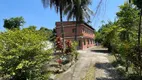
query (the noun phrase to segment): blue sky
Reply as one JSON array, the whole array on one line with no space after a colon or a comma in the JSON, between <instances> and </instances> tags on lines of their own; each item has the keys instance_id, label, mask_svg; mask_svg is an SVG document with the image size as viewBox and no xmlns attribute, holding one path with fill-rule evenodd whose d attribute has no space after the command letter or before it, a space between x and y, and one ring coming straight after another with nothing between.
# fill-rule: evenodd
<instances>
[{"instance_id":1,"label":"blue sky","mask_svg":"<svg viewBox=\"0 0 142 80\"><path fill-rule=\"evenodd\" d=\"M49 9L51 8L44 9L42 5L41 0L0 0L0 31L2 31L4 30L3 25L3 19L14 17L21 16L25 19L26 23L25 23L24 27L28 27L29 25L33 25L37 26L38 30L41 26L51 29L53 29L55 26L55 22L60 20L59 16L60 15L56 13L54 9ZM116 17L115 13L119 11L119 7L118 6L124 3L124 0L102 0L105 2L103 2L101 7L98 13L95 17L92 17L92 24L91 22L92 27L98 30L102 24L101 22L102 20L106 22L109 20L113 21ZM93 1L92 6L89 7L95 12L96 10L96 5L98 4L99 0L91 0ZM66 20L65 16L64 18L64 22Z\"/></svg>"}]
</instances>

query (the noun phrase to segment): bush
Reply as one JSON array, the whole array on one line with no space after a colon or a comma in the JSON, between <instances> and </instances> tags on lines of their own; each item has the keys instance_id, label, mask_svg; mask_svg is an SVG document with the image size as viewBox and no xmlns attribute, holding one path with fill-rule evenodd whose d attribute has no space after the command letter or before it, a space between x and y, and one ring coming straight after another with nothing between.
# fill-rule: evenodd
<instances>
[{"instance_id":1,"label":"bush","mask_svg":"<svg viewBox=\"0 0 142 80\"><path fill-rule=\"evenodd\" d=\"M72 44L71 49L72 55L73 55L75 60L79 59L78 58L79 52L78 54L77 49L78 43L74 41L75 42L72 42L71 46Z\"/></svg>"},{"instance_id":2,"label":"bush","mask_svg":"<svg viewBox=\"0 0 142 80\"><path fill-rule=\"evenodd\" d=\"M24 29L22 30L18 30L3 32L5 33L0 34L0 77L6 77L7 79L16 80L44 80L49 76L45 76L49 74L48 73L43 71L42 68L42 67L46 61L47 62L51 57L50 55L52 52L52 50L46 50L42 49L47 45L42 44L44 43L42 42L46 40L46 37L40 35L40 34L33 30L28 29Z\"/></svg>"}]
</instances>

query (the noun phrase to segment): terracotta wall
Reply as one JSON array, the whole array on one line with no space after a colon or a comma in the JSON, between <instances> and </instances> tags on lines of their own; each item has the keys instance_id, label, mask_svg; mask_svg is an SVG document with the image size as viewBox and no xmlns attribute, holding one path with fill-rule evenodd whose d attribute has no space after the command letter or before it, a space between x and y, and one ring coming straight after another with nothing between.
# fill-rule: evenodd
<instances>
[{"instance_id":1,"label":"terracotta wall","mask_svg":"<svg viewBox=\"0 0 142 80\"><path fill-rule=\"evenodd\" d=\"M78 24L77 31L77 36L82 36L82 38L77 40L81 40L81 46L78 48L83 49L84 49L94 46L94 44L93 40L95 36L94 34L94 30L89 27L88 26L84 24L80 24L79 26ZM73 29L75 29L76 23L74 22L63 22L64 27L64 31L66 40L69 39L73 41L74 40L75 32L73 32ZM61 26L60 22L56 22L56 28L57 36L60 36L61 38L61 29L60 26L61 28L60 24ZM84 40L85 38L86 45L84 45ZM88 45L88 38L89 40L90 43ZM91 39L92 43L90 41Z\"/></svg>"},{"instance_id":2,"label":"terracotta wall","mask_svg":"<svg viewBox=\"0 0 142 80\"><path fill-rule=\"evenodd\" d=\"M82 24L81 27L82 25L82 32L83 36L90 38L94 38L95 37L94 32L95 31L91 29L85 25Z\"/></svg>"},{"instance_id":3,"label":"terracotta wall","mask_svg":"<svg viewBox=\"0 0 142 80\"><path fill-rule=\"evenodd\" d=\"M82 48L83 50L89 48L89 47L93 47L95 44L94 45L94 40L90 40L93 42L89 42L89 45L88 43L88 39L85 39L86 44L84 44L84 39L82 42Z\"/></svg>"},{"instance_id":4,"label":"terracotta wall","mask_svg":"<svg viewBox=\"0 0 142 80\"><path fill-rule=\"evenodd\" d=\"M70 23L69 24L68 22L63 24L64 26L64 33L65 37L74 37L75 33L74 31L73 33L73 28L74 30L76 25L74 25L76 24L72 22ZM60 23L58 21L56 24L56 28L57 36L61 36L61 32ZM77 36L82 36L82 26L78 25L77 30Z\"/></svg>"}]
</instances>

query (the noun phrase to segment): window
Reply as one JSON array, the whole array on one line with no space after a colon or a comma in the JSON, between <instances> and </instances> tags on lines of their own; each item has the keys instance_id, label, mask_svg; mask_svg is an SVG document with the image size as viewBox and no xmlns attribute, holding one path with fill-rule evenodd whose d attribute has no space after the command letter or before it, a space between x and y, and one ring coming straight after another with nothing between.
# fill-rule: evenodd
<instances>
[{"instance_id":1,"label":"window","mask_svg":"<svg viewBox=\"0 0 142 80\"><path fill-rule=\"evenodd\" d=\"M75 29L72 29L72 33L75 33Z\"/></svg>"},{"instance_id":2,"label":"window","mask_svg":"<svg viewBox=\"0 0 142 80\"><path fill-rule=\"evenodd\" d=\"M88 40L88 45L89 43L89 38Z\"/></svg>"},{"instance_id":3,"label":"window","mask_svg":"<svg viewBox=\"0 0 142 80\"><path fill-rule=\"evenodd\" d=\"M81 40L79 40L79 47L81 47Z\"/></svg>"},{"instance_id":4,"label":"window","mask_svg":"<svg viewBox=\"0 0 142 80\"><path fill-rule=\"evenodd\" d=\"M84 28L83 27L82 31L85 32Z\"/></svg>"},{"instance_id":5,"label":"window","mask_svg":"<svg viewBox=\"0 0 142 80\"><path fill-rule=\"evenodd\" d=\"M85 29L85 33L87 33L87 29Z\"/></svg>"}]
</instances>

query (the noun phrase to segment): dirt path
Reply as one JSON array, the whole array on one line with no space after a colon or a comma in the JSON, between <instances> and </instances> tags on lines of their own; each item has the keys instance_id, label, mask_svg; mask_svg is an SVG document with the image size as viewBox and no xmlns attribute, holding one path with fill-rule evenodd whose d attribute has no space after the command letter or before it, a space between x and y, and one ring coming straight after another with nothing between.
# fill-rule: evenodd
<instances>
[{"instance_id":1,"label":"dirt path","mask_svg":"<svg viewBox=\"0 0 142 80\"><path fill-rule=\"evenodd\" d=\"M74 64L76 65L73 65L70 69L65 72L57 79L55 80L82 80L86 74L86 73L88 70L90 66L90 65L94 65L95 69L94 67L95 71L95 75L94 80L119 80L118 77L116 70L113 68L109 62L108 57L106 57L110 54L107 53L107 49L101 48L100 48L94 47L96 48L92 48L87 50L81 51L81 50L79 51L80 55L80 56L79 60Z\"/></svg>"}]
</instances>

